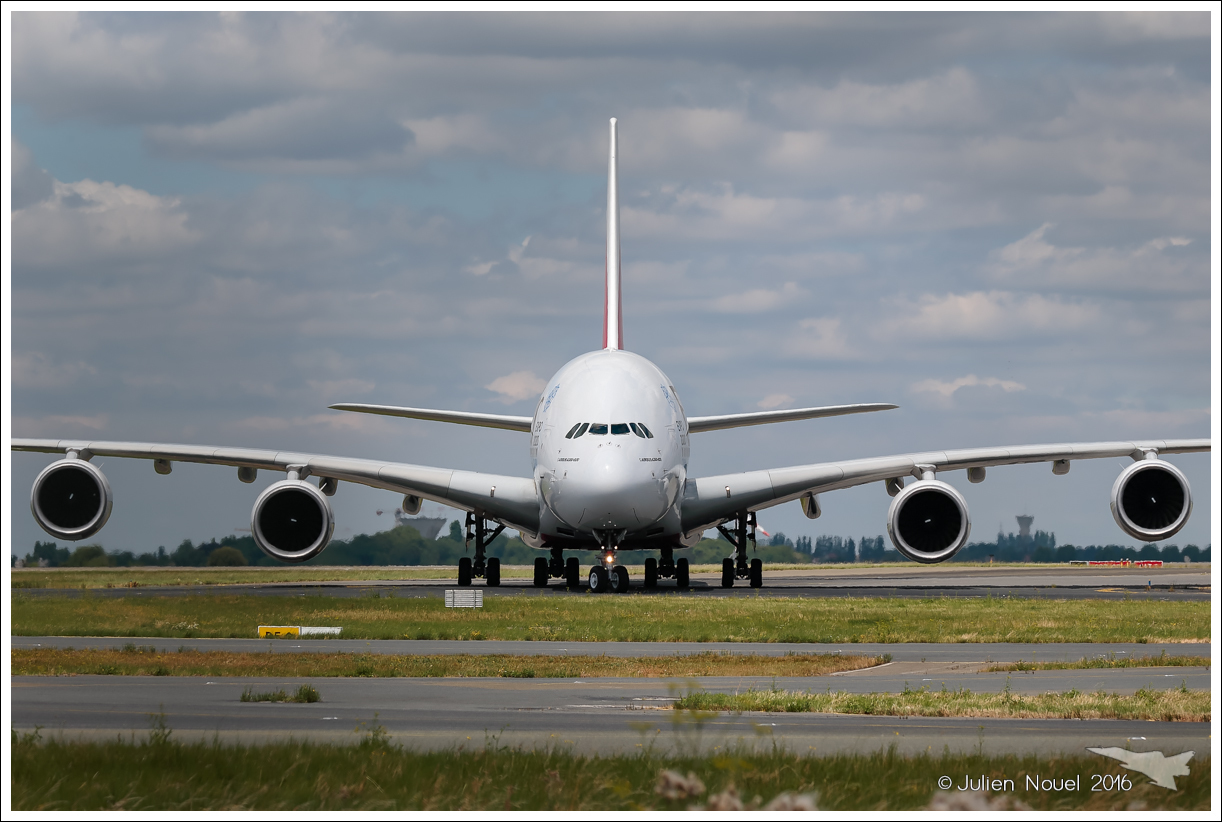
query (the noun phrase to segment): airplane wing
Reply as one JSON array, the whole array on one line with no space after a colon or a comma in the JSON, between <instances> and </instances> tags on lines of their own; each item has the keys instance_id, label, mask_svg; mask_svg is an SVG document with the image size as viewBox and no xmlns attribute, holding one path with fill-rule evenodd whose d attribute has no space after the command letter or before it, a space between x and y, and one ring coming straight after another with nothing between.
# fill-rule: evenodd
<instances>
[{"instance_id":1,"label":"airplane wing","mask_svg":"<svg viewBox=\"0 0 1222 822\"><path fill-rule=\"evenodd\" d=\"M1212 448L1210 439L1166 440L1052 444L939 451L834 462L687 479L682 508L682 529L689 535L733 519L741 510L755 511L813 494L912 475L920 477L923 466L932 466L935 472L1037 462L1054 462L1054 472L1065 473L1071 460L1122 457L1141 458L1148 450L1163 454L1206 452Z\"/></svg>"},{"instance_id":2,"label":"airplane wing","mask_svg":"<svg viewBox=\"0 0 1222 822\"><path fill-rule=\"evenodd\" d=\"M894 409L898 408L897 405L886 403L855 404L745 413L715 416L692 417L687 419L688 429L692 433L779 422L793 421Z\"/></svg>"},{"instance_id":3,"label":"airplane wing","mask_svg":"<svg viewBox=\"0 0 1222 822\"><path fill-rule=\"evenodd\" d=\"M159 460L158 471L175 462L201 463L282 472L296 466L301 473L355 483L421 497L465 510L481 512L488 518L532 535L539 531L539 510L536 490L532 479L389 462L280 451L173 444L77 440L13 439L11 446L14 451L66 454L74 450L84 459L95 456Z\"/></svg>"},{"instance_id":4,"label":"airplane wing","mask_svg":"<svg viewBox=\"0 0 1222 822\"><path fill-rule=\"evenodd\" d=\"M331 409L338 410L461 424L526 432L531 432L532 417L490 414L477 412L470 412L352 403L342 403L329 406Z\"/></svg>"}]
</instances>

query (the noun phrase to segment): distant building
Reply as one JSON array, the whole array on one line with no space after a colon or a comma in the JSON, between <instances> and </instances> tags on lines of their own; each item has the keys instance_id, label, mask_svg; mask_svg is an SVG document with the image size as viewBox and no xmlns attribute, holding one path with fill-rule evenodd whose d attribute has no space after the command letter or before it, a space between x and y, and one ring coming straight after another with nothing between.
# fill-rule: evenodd
<instances>
[{"instance_id":1,"label":"distant building","mask_svg":"<svg viewBox=\"0 0 1222 822\"><path fill-rule=\"evenodd\" d=\"M1034 520L1034 516L1024 515L1018 515L1016 518L1019 525L1019 532L1018 536L1021 538L1031 538L1031 526Z\"/></svg>"}]
</instances>

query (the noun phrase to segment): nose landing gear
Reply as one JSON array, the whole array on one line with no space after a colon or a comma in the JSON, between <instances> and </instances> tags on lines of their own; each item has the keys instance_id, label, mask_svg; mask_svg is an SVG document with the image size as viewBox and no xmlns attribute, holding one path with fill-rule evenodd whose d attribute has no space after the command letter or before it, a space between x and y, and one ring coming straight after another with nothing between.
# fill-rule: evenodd
<instances>
[{"instance_id":1,"label":"nose landing gear","mask_svg":"<svg viewBox=\"0 0 1222 822\"><path fill-rule=\"evenodd\" d=\"M488 587L497 587L500 583L500 560L496 558L486 558L486 548L506 527L502 524L497 524L496 528L489 531L487 520L482 515L477 517L474 512L468 512L466 519L466 545L470 547L471 541L475 541L475 558L464 557L459 560L458 571L458 585L462 587L471 586L473 578L484 578Z\"/></svg>"},{"instance_id":2,"label":"nose landing gear","mask_svg":"<svg viewBox=\"0 0 1222 822\"><path fill-rule=\"evenodd\" d=\"M747 546L748 540L752 547L756 547L756 537L755 532L757 523L755 512L742 511L737 515L736 522L732 532L721 525L717 526L718 530L735 548L734 557L728 557L723 560L721 585L724 589L733 587L735 579L748 579L751 588L762 588L762 561L758 558L747 561Z\"/></svg>"}]
</instances>

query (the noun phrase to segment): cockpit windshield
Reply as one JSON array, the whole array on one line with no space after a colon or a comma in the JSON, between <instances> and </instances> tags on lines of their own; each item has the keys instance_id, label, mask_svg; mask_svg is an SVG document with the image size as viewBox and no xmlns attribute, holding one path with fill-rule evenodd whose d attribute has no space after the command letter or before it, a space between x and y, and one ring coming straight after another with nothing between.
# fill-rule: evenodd
<instances>
[{"instance_id":1,"label":"cockpit windshield","mask_svg":"<svg viewBox=\"0 0 1222 822\"><path fill-rule=\"evenodd\" d=\"M565 435L565 439L577 439L587 433L591 435L625 435L632 433L641 438L653 438L653 433L642 423L634 422L630 423L615 423L610 425L601 423L577 423Z\"/></svg>"}]
</instances>

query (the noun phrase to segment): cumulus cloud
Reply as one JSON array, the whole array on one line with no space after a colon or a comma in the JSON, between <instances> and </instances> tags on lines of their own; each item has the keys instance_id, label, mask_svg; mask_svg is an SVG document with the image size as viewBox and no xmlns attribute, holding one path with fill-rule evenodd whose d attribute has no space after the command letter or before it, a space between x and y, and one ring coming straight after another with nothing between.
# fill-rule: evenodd
<instances>
[{"instance_id":1,"label":"cumulus cloud","mask_svg":"<svg viewBox=\"0 0 1222 822\"><path fill-rule=\"evenodd\" d=\"M19 210L46 199L54 193L54 182L50 174L37 166L29 149L18 140L12 139L11 143L12 157L12 174L11 195L12 209Z\"/></svg>"},{"instance_id":2,"label":"cumulus cloud","mask_svg":"<svg viewBox=\"0 0 1222 822\"><path fill-rule=\"evenodd\" d=\"M915 301L897 301L893 302L896 318L877 327L877 333L884 338L905 338L911 340L991 340L1019 337L1028 337L1034 333L1055 334L1080 334L1101 321L1104 315L1098 304L1047 297L1039 294L1021 294L999 291L979 292L960 294L926 295Z\"/></svg>"},{"instance_id":3,"label":"cumulus cloud","mask_svg":"<svg viewBox=\"0 0 1222 822\"><path fill-rule=\"evenodd\" d=\"M1155 237L1128 249L1109 248L1063 247L1052 244L1044 237L1054 225L1047 222L1024 237L999 249L990 256L991 273L1000 280L1027 285L1052 285L1064 288L1087 288L1093 290L1134 289L1144 291L1170 291L1201 290L1199 271L1205 260L1162 254L1168 250L1181 249L1191 244L1191 238L1179 236Z\"/></svg>"},{"instance_id":4,"label":"cumulus cloud","mask_svg":"<svg viewBox=\"0 0 1222 822\"><path fill-rule=\"evenodd\" d=\"M772 310L797 297L801 292L795 283L787 282L779 289L754 289L738 294L727 295L712 302L714 310L724 313L760 313Z\"/></svg>"},{"instance_id":5,"label":"cumulus cloud","mask_svg":"<svg viewBox=\"0 0 1222 822\"><path fill-rule=\"evenodd\" d=\"M546 386L546 381L530 371L517 371L495 379L484 387L488 390L500 395L499 399L506 404L510 404L537 397Z\"/></svg>"},{"instance_id":6,"label":"cumulus cloud","mask_svg":"<svg viewBox=\"0 0 1222 822\"><path fill-rule=\"evenodd\" d=\"M842 329L840 318L807 318L799 322L797 330L789 336L784 349L790 356L807 359L842 359L855 356Z\"/></svg>"},{"instance_id":7,"label":"cumulus cloud","mask_svg":"<svg viewBox=\"0 0 1222 822\"><path fill-rule=\"evenodd\" d=\"M74 183L52 182L52 195L12 212L11 225L14 239L13 264L40 267L122 262L142 262L190 247L200 236L187 225L187 214L177 198L160 197L127 185L84 180Z\"/></svg>"},{"instance_id":8,"label":"cumulus cloud","mask_svg":"<svg viewBox=\"0 0 1222 822\"><path fill-rule=\"evenodd\" d=\"M1026 386L1015 381L1003 380L995 377L979 378L974 373L948 381L943 381L932 378L912 384L911 389L915 392L926 392L939 395L944 398L950 398L957 391L962 388L972 386L982 386L992 388L999 388L1007 393L1025 390Z\"/></svg>"}]
</instances>

